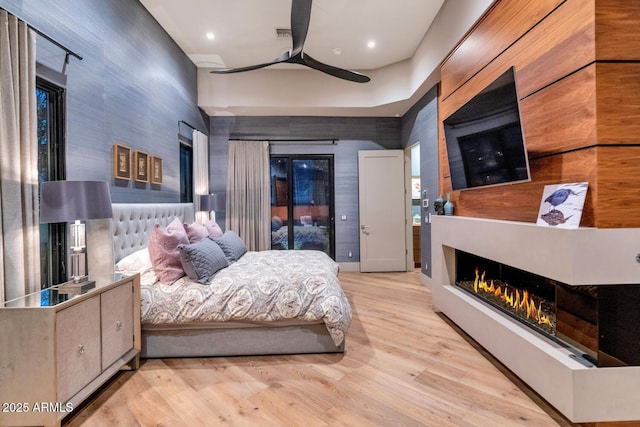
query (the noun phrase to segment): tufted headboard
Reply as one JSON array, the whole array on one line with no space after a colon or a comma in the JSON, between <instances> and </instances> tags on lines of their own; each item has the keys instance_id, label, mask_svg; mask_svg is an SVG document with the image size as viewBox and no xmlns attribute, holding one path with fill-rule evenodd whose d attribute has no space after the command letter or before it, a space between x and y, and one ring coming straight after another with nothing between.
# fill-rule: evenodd
<instances>
[{"instance_id":1,"label":"tufted headboard","mask_svg":"<svg viewBox=\"0 0 640 427\"><path fill-rule=\"evenodd\" d=\"M158 223L165 226L177 216L184 222L194 222L194 207L192 203L173 203L141 204L116 203L112 204L113 212L113 220L112 224L114 261L117 262L124 257L146 246L154 224Z\"/></svg>"}]
</instances>

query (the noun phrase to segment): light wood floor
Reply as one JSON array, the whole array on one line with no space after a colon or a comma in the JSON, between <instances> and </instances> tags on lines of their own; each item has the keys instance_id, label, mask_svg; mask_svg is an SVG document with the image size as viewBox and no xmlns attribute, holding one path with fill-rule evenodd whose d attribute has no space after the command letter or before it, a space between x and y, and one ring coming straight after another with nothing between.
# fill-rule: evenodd
<instances>
[{"instance_id":1,"label":"light wood floor","mask_svg":"<svg viewBox=\"0 0 640 427\"><path fill-rule=\"evenodd\" d=\"M515 379L498 364L464 337L445 319L432 310L430 292L419 283L418 271L409 273L341 273L340 277L353 309L353 321L347 337L345 354L253 357L146 360L137 372L123 372L68 422L68 426L342 426L477 426L483 427L516 426L572 426Z\"/></svg>"}]
</instances>

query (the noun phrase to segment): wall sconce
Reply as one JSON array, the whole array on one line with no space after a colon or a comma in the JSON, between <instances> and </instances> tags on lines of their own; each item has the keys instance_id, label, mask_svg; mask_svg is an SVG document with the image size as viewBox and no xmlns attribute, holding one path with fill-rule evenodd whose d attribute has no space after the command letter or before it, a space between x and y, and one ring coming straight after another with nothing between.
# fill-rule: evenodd
<instances>
[{"instance_id":1,"label":"wall sconce","mask_svg":"<svg viewBox=\"0 0 640 427\"><path fill-rule=\"evenodd\" d=\"M224 211L226 204L226 199L225 195L221 194L209 194L199 196L199 207L200 211L210 212L209 213L208 217L214 221L215 221L215 211ZM213 215L210 213L213 212Z\"/></svg>"},{"instance_id":2,"label":"wall sconce","mask_svg":"<svg viewBox=\"0 0 640 427\"><path fill-rule=\"evenodd\" d=\"M83 292L95 286L95 281L89 281L86 269L86 249L85 224L80 221L84 220L113 218L109 186L106 181L50 181L41 183L40 192L40 223L48 223L71 222L70 229L71 244L70 281L59 285L61 291L65 287Z\"/></svg>"}]
</instances>

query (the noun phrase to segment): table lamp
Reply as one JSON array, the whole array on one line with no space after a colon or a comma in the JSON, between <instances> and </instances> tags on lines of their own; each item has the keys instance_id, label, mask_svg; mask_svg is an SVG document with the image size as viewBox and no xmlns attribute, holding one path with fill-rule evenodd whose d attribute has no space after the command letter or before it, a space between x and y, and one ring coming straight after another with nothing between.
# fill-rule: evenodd
<instances>
[{"instance_id":1,"label":"table lamp","mask_svg":"<svg viewBox=\"0 0 640 427\"><path fill-rule=\"evenodd\" d=\"M226 197L221 194L209 194L199 196L199 207L200 211L205 211L209 213L212 211L213 211L213 217L210 216L210 213L208 219L215 221L215 211L222 211L225 209L226 201Z\"/></svg>"},{"instance_id":2,"label":"table lamp","mask_svg":"<svg viewBox=\"0 0 640 427\"><path fill-rule=\"evenodd\" d=\"M81 221L85 220L113 218L109 186L106 181L50 181L41 183L40 192L40 223L47 223L71 222L70 229L71 245L71 256L70 281L60 284L59 288L73 288L83 292L95 286L95 281L88 281L88 274L85 267L86 263L86 249L85 226Z\"/></svg>"}]
</instances>

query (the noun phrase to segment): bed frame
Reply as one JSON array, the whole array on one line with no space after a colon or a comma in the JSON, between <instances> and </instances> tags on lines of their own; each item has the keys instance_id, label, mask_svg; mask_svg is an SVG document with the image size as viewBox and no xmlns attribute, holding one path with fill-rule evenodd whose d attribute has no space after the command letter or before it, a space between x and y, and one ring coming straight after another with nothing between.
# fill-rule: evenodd
<instances>
[{"instance_id":1,"label":"bed frame","mask_svg":"<svg viewBox=\"0 0 640 427\"><path fill-rule=\"evenodd\" d=\"M142 324L142 346L141 357L146 358L231 356L289 354L322 353L335 353L344 352L344 341L340 346L336 346L323 323L307 323L293 325L289 323L285 326L247 326L235 328L222 328L218 325L212 329L202 325L192 328L167 326L162 328L146 328ZM113 204L113 224L112 229L114 258L116 262L125 256L146 247L151 232L155 223L166 225L177 216L184 222L192 222L194 218L193 204L169 203L161 204Z\"/></svg>"}]
</instances>

